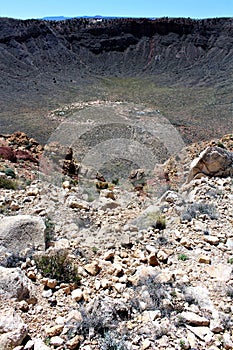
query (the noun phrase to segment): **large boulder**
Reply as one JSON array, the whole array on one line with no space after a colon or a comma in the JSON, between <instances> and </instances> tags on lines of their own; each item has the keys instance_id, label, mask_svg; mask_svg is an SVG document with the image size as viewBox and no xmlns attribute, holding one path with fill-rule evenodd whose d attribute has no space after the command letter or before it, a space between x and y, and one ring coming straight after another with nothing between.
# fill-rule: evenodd
<instances>
[{"instance_id":1,"label":"large boulder","mask_svg":"<svg viewBox=\"0 0 233 350\"><path fill-rule=\"evenodd\" d=\"M19 301L27 299L29 300L30 299L33 303L34 295L34 287L31 281L24 273L20 268L7 268L0 266L0 298L6 297L9 298L15 298Z\"/></svg>"},{"instance_id":2,"label":"large boulder","mask_svg":"<svg viewBox=\"0 0 233 350\"><path fill-rule=\"evenodd\" d=\"M28 333L28 327L23 321L20 316L15 313L13 309L6 312L0 312L0 349L9 350L13 349L17 346L21 345Z\"/></svg>"},{"instance_id":3,"label":"large boulder","mask_svg":"<svg viewBox=\"0 0 233 350\"><path fill-rule=\"evenodd\" d=\"M228 151L225 149L218 147L208 147L200 154L198 158L194 159L190 167L190 171L188 179L188 182L194 179L199 178L203 176L208 176L212 177L215 176L222 177L233 176L233 152Z\"/></svg>"},{"instance_id":4,"label":"large boulder","mask_svg":"<svg viewBox=\"0 0 233 350\"><path fill-rule=\"evenodd\" d=\"M45 250L45 225L43 220L39 217L28 215L18 215L14 216L9 216L2 219L0 223L0 261L5 257L11 254L15 255L24 256L28 251L41 250Z\"/></svg>"}]
</instances>

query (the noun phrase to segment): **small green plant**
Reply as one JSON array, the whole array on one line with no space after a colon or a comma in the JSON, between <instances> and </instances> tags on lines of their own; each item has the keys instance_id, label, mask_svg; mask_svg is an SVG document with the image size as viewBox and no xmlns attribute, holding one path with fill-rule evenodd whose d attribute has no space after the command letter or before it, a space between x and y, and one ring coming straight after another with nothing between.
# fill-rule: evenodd
<instances>
[{"instance_id":1,"label":"small green plant","mask_svg":"<svg viewBox=\"0 0 233 350\"><path fill-rule=\"evenodd\" d=\"M5 168L4 173L8 176L12 178L16 178L16 175L13 169L11 168Z\"/></svg>"},{"instance_id":2,"label":"small green plant","mask_svg":"<svg viewBox=\"0 0 233 350\"><path fill-rule=\"evenodd\" d=\"M229 258L228 261L229 264L233 264L233 258Z\"/></svg>"},{"instance_id":3,"label":"small green plant","mask_svg":"<svg viewBox=\"0 0 233 350\"><path fill-rule=\"evenodd\" d=\"M96 253L98 252L98 248L95 246L93 246L92 249L93 253L97 254Z\"/></svg>"},{"instance_id":4,"label":"small green plant","mask_svg":"<svg viewBox=\"0 0 233 350\"><path fill-rule=\"evenodd\" d=\"M25 186L27 186L31 185L32 181L33 180L27 179L25 181Z\"/></svg>"},{"instance_id":5,"label":"small green plant","mask_svg":"<svg viewBox=\"0 0 233 350\"><path fill-rule=\"evenodd\" d=\"M225 148L224 144L220 141L218 141L217 146L221 148L225 149Z\"/></svg>"},{"instance_id":6,"label":"small green plant","mask_svg":"<svg viewBox=\"0 0 233 350\"><path fill-rule=\"evenodd\" d=\"M119 178L116 178L112 180L112 183L117 186L118 184L119 186Z\"/></svg>"},{"instance_id":7,"label":"small green plant","mask_svg":"<svg viewBox=\"0 0 233 350\"><path fill-rule=\"evenodd\" d=\"M179 254L178 256L178 260L185 261L189 259L187 255L185 254Z\"/></svg>"},{"instance_id":8,"label":"small green plant","mask_svg":"<svg viewBox=\"0 0 233 350\"><path fill-rule=\"evenodd\" d=\"M170 294L173 298L177 297L177 292L174 290L172 290Z\"/></svg>"},{"instance_id":9,"label":"small green plant","mask_svg":"<svg viewBox=\"0 0 233 350\"><path fill-rule=\"evenodd\" d=\"M81 279L78 273L78 267L71 258L69 258L67 250L56 250L48 253L39 254L34 256L35 263L37 268L41 273L45 277L47 277L55 279L59 282L70 283L78 283Z\"/></svg>"},{"instance_id":10,"label":"small green plant","mask_svg":"<svg viewBox=\"0 0 233 350\"><path fill-rule=\"evenodd\" d=\"M185 346L185 342L182 338L180 341L180 346L182 350Z\"/></svg>"},{"instance_id":11,"label":"small green plant","mask_svg":"<svg viewBox=\"0 0 233 350\"><path fill-rule=\"evenodd\" d=\"M70 179L70 182L72 186L77 186L78 184L78 179Z\"/></svg>"},{"instance_id":12,"label":"small green plant","mask_svg":"<svg viewBox=\"0 0 233 350\"><path fill-rule=\"evenodd\" d=\"M17 188L17 182L10 179L7 179L3 177L0 177L0 188L9 189L16 190Z\"/></svg>"},{"instance_id":13,"label":"small green plant","mask_svg":"<svg viewBox=\"0 0 233 350\"><path fill-rule=\"evenodd\" d=\"M44 343L46 344L44 345L50 346L50 337L46 337Z\"/></svg>"}]
</instances>

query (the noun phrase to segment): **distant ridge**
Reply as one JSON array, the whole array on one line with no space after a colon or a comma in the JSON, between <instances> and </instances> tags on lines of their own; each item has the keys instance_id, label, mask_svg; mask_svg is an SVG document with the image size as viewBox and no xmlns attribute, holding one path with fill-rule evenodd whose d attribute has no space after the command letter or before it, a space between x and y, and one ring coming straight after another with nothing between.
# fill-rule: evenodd
<instances>
[{"instance_id":1,"label":"distant ridge","mask_svg":"<svg viewBox=\"0 0 233 350\"><path fill-rule=\"evenodd\" d=\"M43 17L42 20L47 20L56 21L60 21L68 19L70 19L73 17L56 16L51 16L47 17Z\"/></svg>"},{"instance_id":2,"label":"distant ridge","mask_svg":"<svg viewBox=\"0 0 233 350\"><path fill-rule=\"evenodd\" d=\"M42 20L57 21L61 21L69 19L78 18L96 19L113 19L118 18L120 17L112 16L106 16L96 15L94 16L77 16L73 17L57 16L53 16L43 17Z\"/></svg>"}]
</instances>

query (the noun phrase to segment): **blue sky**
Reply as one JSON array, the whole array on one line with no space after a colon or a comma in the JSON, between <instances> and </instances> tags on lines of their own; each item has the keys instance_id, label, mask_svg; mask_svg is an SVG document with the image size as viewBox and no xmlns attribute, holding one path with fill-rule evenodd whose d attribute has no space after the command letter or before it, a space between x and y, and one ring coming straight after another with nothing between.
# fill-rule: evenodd
<instances>
[{"instance_id":1,"label":"blue sky","mask_svg":"<svg viewBox=\"0 0 233 350\"><path fill-rule=\"evenodd\" d=\"M221 17L233 17L233 0L117 0L65 0L67 1L56 0L1 0L0 7L0 17L11 17L24 19L29 18L40 18L48 16L59 16L61 15L69 17L88 15L118 16L125 17L161 17L165 16L172 17L185 17L198 18Z\"/></svg>"}]
</instances>

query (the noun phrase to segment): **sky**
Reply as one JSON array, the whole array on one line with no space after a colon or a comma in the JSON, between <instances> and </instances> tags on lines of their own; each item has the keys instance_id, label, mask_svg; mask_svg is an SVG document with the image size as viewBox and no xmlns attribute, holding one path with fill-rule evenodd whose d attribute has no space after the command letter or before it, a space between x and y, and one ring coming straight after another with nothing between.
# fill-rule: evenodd
<instances>
[{"instance_id":1,"label":"sky","mask_svg":"<svg viewBox=\"0 0 233 350\"><path fill-rule=\"evenodd\" d=\"M0 0L0 17L10 17L22 19L35 18L41 18L49 16L60 16L71 17L88 15L91 16L99 15L106 16L133 17L162 17L166 16L171 17L212 18L210 17L233 17L233 0L116 0L56 0Z\"/></svg>"}]
</instances>

